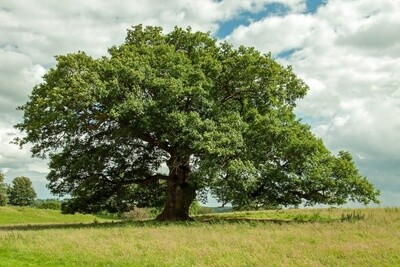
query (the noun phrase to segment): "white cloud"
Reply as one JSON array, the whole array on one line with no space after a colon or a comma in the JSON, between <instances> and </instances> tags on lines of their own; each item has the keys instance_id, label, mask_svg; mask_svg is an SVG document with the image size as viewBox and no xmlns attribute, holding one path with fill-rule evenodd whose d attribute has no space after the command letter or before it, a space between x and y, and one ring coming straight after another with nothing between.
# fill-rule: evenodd
<instances>
[{"instance_id":1,"label":"white cloud","mask_svg":"<svg viewBox=\"0 0 400 267\"><path fill-rule=\"evenodd\" d=\"M33 1L23 2L7 0L0 5L0 44L23 54L30 55L35 63L43 65L51 65L54 61L50 55L62 54L83 50L97 56L105 54L107 47L122 42L127 28L140 23L147 25L161 25L166 30L170 30L176 25L184 27L190 26L196 30L215 32L218 28L218 22L229 20L243 11L255 12L260 10L268 3L278 2L285 3L292 10L305 9L304 0L255 0L247 1L231 0L219 1L207 0L201 1L195 0L191 1L183 0L163 1L159 0L147 1L128 1L120 0L109 2L97 0L89 1L72 0L67 3L55 1Z\"/></svg>"},{"instance_id":2,"label":"white cloud","mask_svg":"<svg viewBox=\"0 0 400 267\"><path fill-rule=\"evenodd\" d=\"M10 169L8 168L1 168L1 172L4 174L7 174L8 173Z\"/></svg>"},{"instance_id":3,"label":"white cloud","mask_svg":"<svg viewBox=\"0 0 400 267\"><path fill-rule=\"evenodd\" d=\"M27 168L26 169L31 172L34 172L42 174L47 175L48 171L48 165L43 161L37 161L39 162L35 162L27 164ZM43 178L42 176L41 178Z\"/></svg>"},{"instance_id":4,"label":"white cloud","mask_svg":"<svg viewBox=\"0 0 400 267\"><path fill-rule=\"evenodd\" d=\"M248 26L241 26L234 30L234 31L231 35L227 36L226 40L236 45L241 44L249 46L254 46L263 51L270 51L275 55L286 50L293 48L304 47L304 43L312 34L313 29L312 28L315 23L315 19L311 16L298 14L292 14L282 17L268 17L263 20L253 23Z\"/></svg>"},{"instance_id":5,"label":"white cloud","mask_svg":"<svg viewBox=\"0 0 400 267\"><path fill-rule=\"evenodd\" d=\"M10 143L18 136L22 136L9 124L0 123L0 170L5 174L7 183L11 183L12 179L19 176L25 176L30 178L34 184L40 191L40 195L43 197L51 197L43 185L44 179L48 172L47 160L44 160L30 157L29 145L23 149L20 149L17 145Z\"/></svg>"},{"instance_id":6,"label":"white cloud","mask_svg":"<svg viewBox=\"0 0 400 267\"><path fill-rule=\"evenodd\" d=\"M41 77L45 73L45 69L39 64L34 65L30 57L21 53L0 49L0 68L0 122L5 122L16 123L16 115L21 116L21 114L16 111L16 107L25 103L28 99L28 97L34 85L41 81Z\"/></svg>"},{"instance_id":7,"label":"white cloud","mask_svg":"<svg viewBox=\"0 0 400 267\"><path fill-rule=\"evenodd\" d=\"M31 84L37 84L43 81L42 76L46 73L46 69L42 66L38 64L28 67L26 67L22 70L22 74L26 81Z\"/></svg>"},{"instance_id":8,"label":"white cloud","mask_svg":"<svg viewBox=\"0 0 400 267\"><path fill-rule=\"evenodd\" d=\"M15 167L20 166L24 163L24 159L30 156L29 151L25 150L20 150L19 147L11 143L15 137L20 136L15 129L11 128L11 126L7 124L0 123L0 130L1 128L0 137L0 145L1 149L0 166Z\"/></svg>"}]
</instances>

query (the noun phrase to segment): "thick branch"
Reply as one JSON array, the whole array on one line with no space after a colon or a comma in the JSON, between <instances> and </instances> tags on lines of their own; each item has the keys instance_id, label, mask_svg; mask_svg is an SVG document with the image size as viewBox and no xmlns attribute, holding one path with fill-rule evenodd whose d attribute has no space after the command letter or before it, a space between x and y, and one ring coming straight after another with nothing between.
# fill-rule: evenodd
<instances>
[{"instance_id":1,"label":"thick branch","mask_svg":"<svg viewBox=\"0 0 400 267\"><path fill-rule=\"evenodd\" d=\"M145 133L135 128L133 129L129 126L129 122L125 119L122 119L118 121L119 124L121 129L125 129L128 131L130 136L131 134L135 137L140 139L150 144L155 147L157 147L169 153L171 153L171 147L169 143L165 141L166 142L161 142L154 137L149 133Z\"/></svg>"},{"instance_id":2,"label":"thick branch","mask_svg":"<svg viewBox=\"0 0 400 267\"><path fill-rule=\"evenodd\" d=\"M132 181L133 183L141 185L146 186L150 184L158 182L160 180L167 180L168 178L168 176L161 174L154 174L156 175L149 176L142 180L138 180Z\"/></svg>"},{"instance_id":3,"label":"thick branch","mask_svg":"<svg viewBox=\"0 0 400 267\"><path fill-rule=\"evenodd\" d=\"M231 94L226 96L222 99L219 101L222 103L224 103L229 100L234 98L238 95L242 93L246 93L248 91L246 90L237 90L239 91L235 91Z\"/></svg>"},{"instance_id":4,"label":"thick branch","mask_svg":"<svg viewBox=\"0 0 400 267\"><path fill-rule=\"evenodd\" d=\"M320 197L324 198L328 198L327 197L325 193L328 189L326 186L321 188L312 190L311 191L307 193L303 191L303 192L296 190L292 190L291 193L301 198L306 199L312 199L317 195Z\"/></svg>"},{"instance_id":5,"label":"thick branch","mask_svg":"<svg viewBox=\"0 0 400 267\"><path fill-rule=\"evenodd\" d=\"M159 181L160 180L167 180L168 178L168 176L161 174L154 174L156 175L147 176L146 178L138 180L132 180L128 179L120 180L112 180L107 177L102 177L108 182L112 184L119 185L119 186L123 185L136 184L144 186L147 186L153 183L155 183Z\"/></svg>"},{"instance_id":6,"label":"thick branch","mask_svg":"<svg viewBox=\"0 0 400 267\"><path fill-rule=\"evenodd\" d=\"M164 150L165 151L171 153L172 150L168 142L160 142L153 137L149 134L136 132L133 134L138 138L154 146Z\"/></svg>"}]
</instances>

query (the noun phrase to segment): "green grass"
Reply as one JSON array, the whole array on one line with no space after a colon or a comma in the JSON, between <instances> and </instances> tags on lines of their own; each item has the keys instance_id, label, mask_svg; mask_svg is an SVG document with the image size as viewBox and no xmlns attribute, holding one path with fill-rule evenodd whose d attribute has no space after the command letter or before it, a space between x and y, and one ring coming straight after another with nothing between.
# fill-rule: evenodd
<instances>
[{"instance_id":1,"label":"green grass","mask_svg":"<svg viewBox=\"0 0 400 267\"><path fill-rule=\"evenodd\" d=\"M335 209L313 210L292 210L234 213L197 217L197 221L186 223L129 222L81 224L71 224L55 227L51 225L32 226L17 225L13 228L0 226L0 266L400 266L400 208L388 208L386 209L365 209L353 210ZM2 210L0 208L0 223L4 220Z\"/></svg>"},{"instance_id":2,"label":"green grass","mask_svg":"<svg viewBox=\"0 0 400 267\"><path fill-rule=\"evenodd\" d=\"M61 212L56 210L40 209L29 207L21 207L7 206L5 207L0 207L0 225L4 225L6 224L10 225L17 224L31 224L54 223L92 223L95 221L102 222L109 221L109 220L102 218L97 217L93 215L82 214L68 215L61 214Z\"/></svg>"}]
</instances>

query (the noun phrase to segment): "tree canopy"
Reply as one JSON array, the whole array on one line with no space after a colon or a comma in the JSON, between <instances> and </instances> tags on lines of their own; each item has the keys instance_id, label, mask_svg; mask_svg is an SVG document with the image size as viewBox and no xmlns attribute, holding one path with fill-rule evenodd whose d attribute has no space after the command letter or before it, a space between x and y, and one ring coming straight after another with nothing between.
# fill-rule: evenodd
<instances>
[{"instance_id":1,"label":"tree canopy","mask_svg":"<svg viewBox=\"0 0 400 267\"><path fill-rule=\"evenodd\" d=\"M258 205L296 205L302 203L342 204L349 200L365 203L378 202L378 192L358 171L349 152L340 152L336 157L326 149L322 141L314 136L307 125L303 124L294 116L295 101L305 96L308 88L293 72L291 67L282 67L268 54L263 54L251 47L236 48L225 42L219 43L207 33L178 28L165 34L160 27L143 27L139 25L129 29L124 43L110 48L108 57L94 58L83 52L57 56L57 65L44 75L44 81L33 89L28 102L19 108L24 112L23 122L15 126L26 133L25 137L16 141L21 145L32 143L33 156L50 158L49 188L56 194L69 194L73 197L64 208L70 211L95 211L99 209L126 209L132 206L164 206L164 210L157 218L161 220L189 220L188 211L191 201L209 192L221 202L239 206L254 203Z\"/></svg>"},{"instance_id":2,"label":"tree canopy","mask_svg":"<svg viewBox=\"0 0 400 267\"><path fill-rule=\"evenodd\" d=\"M28 177L22 176L13 179L11 186L9 188L8 192L9 204L19 206L28 206L32 204L37 196L31 181Z\"/></svg>"}]
</instances>

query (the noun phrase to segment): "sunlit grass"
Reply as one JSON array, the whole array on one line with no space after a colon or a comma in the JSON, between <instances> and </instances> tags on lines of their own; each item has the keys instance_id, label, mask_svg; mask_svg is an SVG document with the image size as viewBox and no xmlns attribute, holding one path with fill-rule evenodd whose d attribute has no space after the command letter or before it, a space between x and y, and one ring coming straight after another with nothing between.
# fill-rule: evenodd
<instances>
[{"instance_id":1,"label":"sunlit grass","mask_svg":"<svg viewBox=\"0 0 400 267\"><path fill-rule=\"evenodd\" d=\"M87 223L97 221L108 221L108 220L96 217L96 216L84 214L67 215L63 214L59 211L55 210L43 209L38 209L30 207L22 207L6 206L4 207L0 207L0 225L9 224L26 224L49 223Z\"/></svg>"},{"instance_id":2,"label":"sunlit grass","mask_svg":"<svg viewBox=\"0 0 400 267\"><path fill-rule=\"evenodd\" d=\"M251 218L256 220L240 221L219 220L211 221L198 221L187 223L134 222L107 224L98 223L83 227L78 224L74 227L64 228L55 228L0 230L0 266L400 266L400 209L363 209L355 210L366 216L355 220L341 220L342 214L352 214L353 210L332 209L316 210L290 210L226 214L217 216ZM298 222L292 218L317 215L321 218L330 218L329 222L324 219ZM282 219L285 223L259 220L261 218Z\"/></svg>"}]
</instances>

